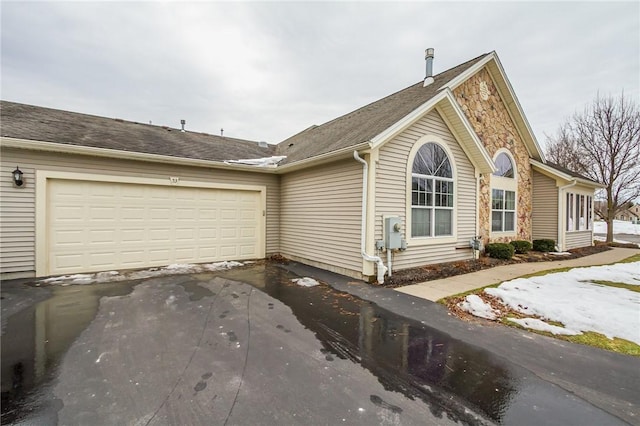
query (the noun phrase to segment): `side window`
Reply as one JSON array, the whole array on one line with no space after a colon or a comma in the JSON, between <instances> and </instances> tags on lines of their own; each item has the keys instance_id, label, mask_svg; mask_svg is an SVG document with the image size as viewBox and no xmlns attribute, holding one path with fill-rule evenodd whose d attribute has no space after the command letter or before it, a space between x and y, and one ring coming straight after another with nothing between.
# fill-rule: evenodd
<instances>
[{"instance_id":1,"label":"side window","mask_svg":"<svg viewBox=\"0 0 640 426\"><path fill-rule=\"evenodd\" d=\"M512 162L510 158L506 153L502 152L498 156L495 161L495 164L498 170L492 174L496 176L511 178L514 178L514 168Z\"/></svg>"},{"instance_id":2,"label":"side window","mask_svg":"<svg viewBox=\"0 0 640 426\"><path fill-rule=\"evenodd\" d=\"M492 179L491 206L491 232L515 232L516 228L516 190L517 186L515 168L511 158L506 152L500 152L494 160L497 170L493 174L496 178Z\"/></svg>"},{"instance_id":3,"label":"side window","mask_svg":"<svg viewBox=\"0 0 640 426\"><path fill-rule=\"evenodd\" d=\"M491 230L497 232L504 232L515 231L515 192L513 191L497 189L492 189L492 225Z\"/></svg>"},{"instance_id":4,"label":"side window","mask_svg":"<svg viewBox=\"0 0 640 426\"><path fill-rule=\"evenodd\" d=\"M453 235L453 222L454 188L452 165L444 149L438 144L431 142L421 146L416 154L412 165L411 210L411 237L428 237L449 236Z\"/></svg>"},{"instance_id":5,"label":"side window","mask_svg":"<svg viewBox=\"0 0 640 426\"><path fill-rule=\"evenodd\" d=\"M588 195L573 193L566 193L566 231L576 231L593 230L593 198Z\"/></svg>"}]
</instances>

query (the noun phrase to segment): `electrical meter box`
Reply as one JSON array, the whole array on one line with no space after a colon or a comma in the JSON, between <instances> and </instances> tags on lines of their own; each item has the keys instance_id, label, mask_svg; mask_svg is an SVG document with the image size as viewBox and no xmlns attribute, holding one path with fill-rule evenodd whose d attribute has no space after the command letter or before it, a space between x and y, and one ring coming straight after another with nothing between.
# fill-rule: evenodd
<instances>
[{"instance_id":1,"label":"electrical meter box","mask_svg":"<svg viewBox=\"0 0 640 426\"><path fill-rule=\"evenodd\" d=\"M384 219L385 239L385 247L389 250L398 249L402 248L402 235L401 231L402 227L402 221L400 217L387 217Z\"/></svg>"}]
</instances>

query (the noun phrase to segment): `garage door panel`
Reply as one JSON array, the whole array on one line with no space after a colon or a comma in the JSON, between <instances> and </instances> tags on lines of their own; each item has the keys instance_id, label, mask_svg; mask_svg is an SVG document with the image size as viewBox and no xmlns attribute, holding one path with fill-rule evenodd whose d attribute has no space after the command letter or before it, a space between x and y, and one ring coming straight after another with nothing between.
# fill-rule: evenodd
<instances>
[{"instance_id":1,"label":"garage door panel","mask_svg":"<svg viewBox=\"0 0 640 426\"><path fill-rule=\"evenodd\" d=\"M252 256L256 254L254 245L245 245L240 247L240 251L241 255L246 256Z\"/></svg>"},{"instance_id":2,"label":"garage door panel","mask_svg":"<svg viewBox=\"0 0 640 426\"><path fill-rule=\"evenodd\" d=\"M134 243L138 243L145 240L145 236L146 230L140 228L136 229L135 228L131 229L120 229L120 242L123 244Z\"/></svg>"},{"instance_id":3,"label":"garage door panel","mask_svg":"<svg viewBox=\"0 0 640 426\"><path fill-rule=\"evenodd\" d=\"M95 252L87 254L87 261L91 264L104 269L110 269L114 267L118 263L117 254L111 251L106 251L104 252Z\"/></svg>"},{"instance_id":4,"label":"garage door panel","mask_svg":"<svg viewBox=\"0 0 640 426\"><path fill-rule=\"evenodd\" d=\"M161 266L173 263L190 263L248 259L263 256L264 232L261 195L259 191L250 191L179 187L49 179L47 185L47 254L49 274L99 271L104 270Z\"/></svg>"},{"instance_id":5,"label":"garage door panel","mask_svg":"<svg viewBox=\"0 0 640 426\"><path fill-rule=\"evenodd\" d=\"M116 239L117 232L113 229L102 230L96 229L92 229L94 230L89 230L88 235L88 243L92 246L96 245L103 244L111 245Z\"/></svg>"},{"instance_id":6,"label":"garage door panel","mask_svg":"<svg viewBox=\"0 0 640 426\"><path fill-rule=\"evenodd\" d=\"M162 242L170 242L172 239L172 234L171 229L163 228L159 229L151 229L149 233L149 241L153 243Z\"/></svg>"}]
</instances>

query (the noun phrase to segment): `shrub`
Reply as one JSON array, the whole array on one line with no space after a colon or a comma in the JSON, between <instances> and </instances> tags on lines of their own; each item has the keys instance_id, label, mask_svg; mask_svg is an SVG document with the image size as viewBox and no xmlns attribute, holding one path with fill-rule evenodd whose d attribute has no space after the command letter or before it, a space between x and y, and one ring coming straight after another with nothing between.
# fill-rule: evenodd
<instances>
[{"instance_id":1,"label":"shrub","mask_svg":"<svg viewBox=\"0 0 640 426\"><path fill-rule=\"evenodd\" d=\"M512 245L505 243L491 243L486 245L485 250L489 257L500 259L510 259L513 257L515 249Z\"/></svg>"},{"instance_id":2,"label":"shrub","mask_svg":"<svg viewBox=\"0 0 640 426\"><path fill-rule=\"evenodd\" d=\"M510 242L510 244L514 247L515 251L515 253L521 254L525 254L531 250L532 246L531 242L524 240L515 240Z\"/></svg>"},{"instance_id":3,"label":"shrub","mask_svg":"<svg viewBox=\"0 0 640 426\"><path fill-rule=\"evenodd\" d=\"M543 252L550 252L555 250L555 241L551 239L541 239L537 240L533 240L533 250Z\"/></svg>"}]
</instances>

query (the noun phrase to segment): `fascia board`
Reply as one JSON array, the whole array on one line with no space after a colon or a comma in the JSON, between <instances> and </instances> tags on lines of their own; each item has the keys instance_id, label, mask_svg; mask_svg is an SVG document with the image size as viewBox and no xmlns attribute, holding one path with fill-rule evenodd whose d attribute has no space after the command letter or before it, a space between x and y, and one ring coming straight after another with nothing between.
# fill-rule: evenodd
<instances>
[{"instance_id":1,"label":"fascia board","mask_svg":"<svg viewBox=\"0 0 640 426\"><path fill-rule=\"evenodd\" d=\"M463 127L466 134L472 142L473 147L479 151L482 159L481 164L475 165L484 172L488 172L493 173L496 169L490 156L456 102L450 89L446 88L432 98L420 106L403 118L376 136L371 140L372 148L378 149L421 118L431 110L444 103L451 107L455 113L453 117L447 117L459 122ZM464 136L458 135L459 138Z\"/></svg>"},{"instance_id":2,"label":"fascia board","mask_svg":"<svg viewBox=\"0 0 640 426\"><path fill-rule=\"evenodd\" d=\"M605 188L605 185L581 178L572 176L540 162L531 158L530 161L531 165L540 172L546 175L555 179L560 179L566 182L570 182L575 181L583 185L595 188Z\"/></svg>"},{"instance_id":3,"label":"fascia board","mask_svg":"<svg viewBox=\"0 0 640 426\"><path fill-rule=\"evenodd\" d=\"M164 155L125 151L101 148L81 146L68 144L40 141L5 137L0 137L0 144L2 147L62 153L94 156L108 158L127 160L142 161L189 166L232 170L263 173L275 173L277 168L265 168L248 165L234 164L228 164L221 161L216 161L167 156Z\"/></svg>"},{"instance_id":4,"label":"fascia board","mask_svg":"<svg viewBox=\"0 0 640 426\"><path fill-rule=\"evenodd\" d=\"M484 58L462 73L453 79L447 82L438 89L441 90L447 88L453 90L484 67L487 63L496 57L496 52L492 51Z\"/></svg>"},{"instance_id":5,"label":"fascia board","mask_svg":"<svg viewBox=\"0 0 640 426\"><path fill-rule=\"evenodd\" d=\"M537 140L525 115L521 105L498 57L496 53L492 51L492 58L495 62L497 68L508 90L512 103L515 107L524 125L526 133L526 138L529 139L536 151L531 154L538 154L543 163L545 161L544 154Z\"/></svg>"},{"instance_id":6,"label":"fascia board","mask_svg":"<svg viewBox=\"0 0 640 426\"><path fill-rule=\"evenodd\" d=\"M359 144L348 147L302 160L280 166L276 169L276 173L281 174L290 172L322 164L344 158L351 157L354 150L355 151L365 150L366 153L371 149L372 145L370 142L364 142Z\"/></svg>"},{"instance_id":7,"label":"fascia board","mask_svg":"<svg viewBox=\"0 0 640 426\"><path fill-rule=\"evenodd\" d=\"M507 88L509 99L505 99L508 109L512 105L521 119L523 126L519 126L515 123L517 127L524 127L524 129L517 128L520 135L524 140L529 142L527 147L531 156L539 156L542 161L545 161L543 152L532 130L519 101L507 76L496 52L492 51L484 58L464 72L455 78L443 85L440 89L449 88L453 90L488 64L493 61L495 64L500 77L504 82L504 86ZM514 112L510 111L512 120ZM495 84L495 77L493 77L494 81Z\"/></svg>"},{"instance_id":8,"label":"fascia board","mask_svg":"<svg viewBox=\"0 0 640 426\"><path fill-rule=\"evenodd\" d=\"M424 103L404 117L371 139L372 148L376 148L390 140L421 118L425 113L434 108L436 104L446 97L446 91L442 91Z\"/></svg>"},{"instance_id":9,"label":"fascia board","mask_svg":"<svg viewBox=\"0 0 640 426\"><path fill-rule=\"evenodd\" d=\"M482 159L483 160L481 164L476 164L476 167L481 170L482 173L494 173L497 169L491 157L469 122L461 109L457 103L451 90L447 88L444 90L446 96L444 101L448 101L449 106L453 109L459 122L464 126L466 133L469 136L473 143L473 148L479 151Z\"/></svg>"}]
</instances>

